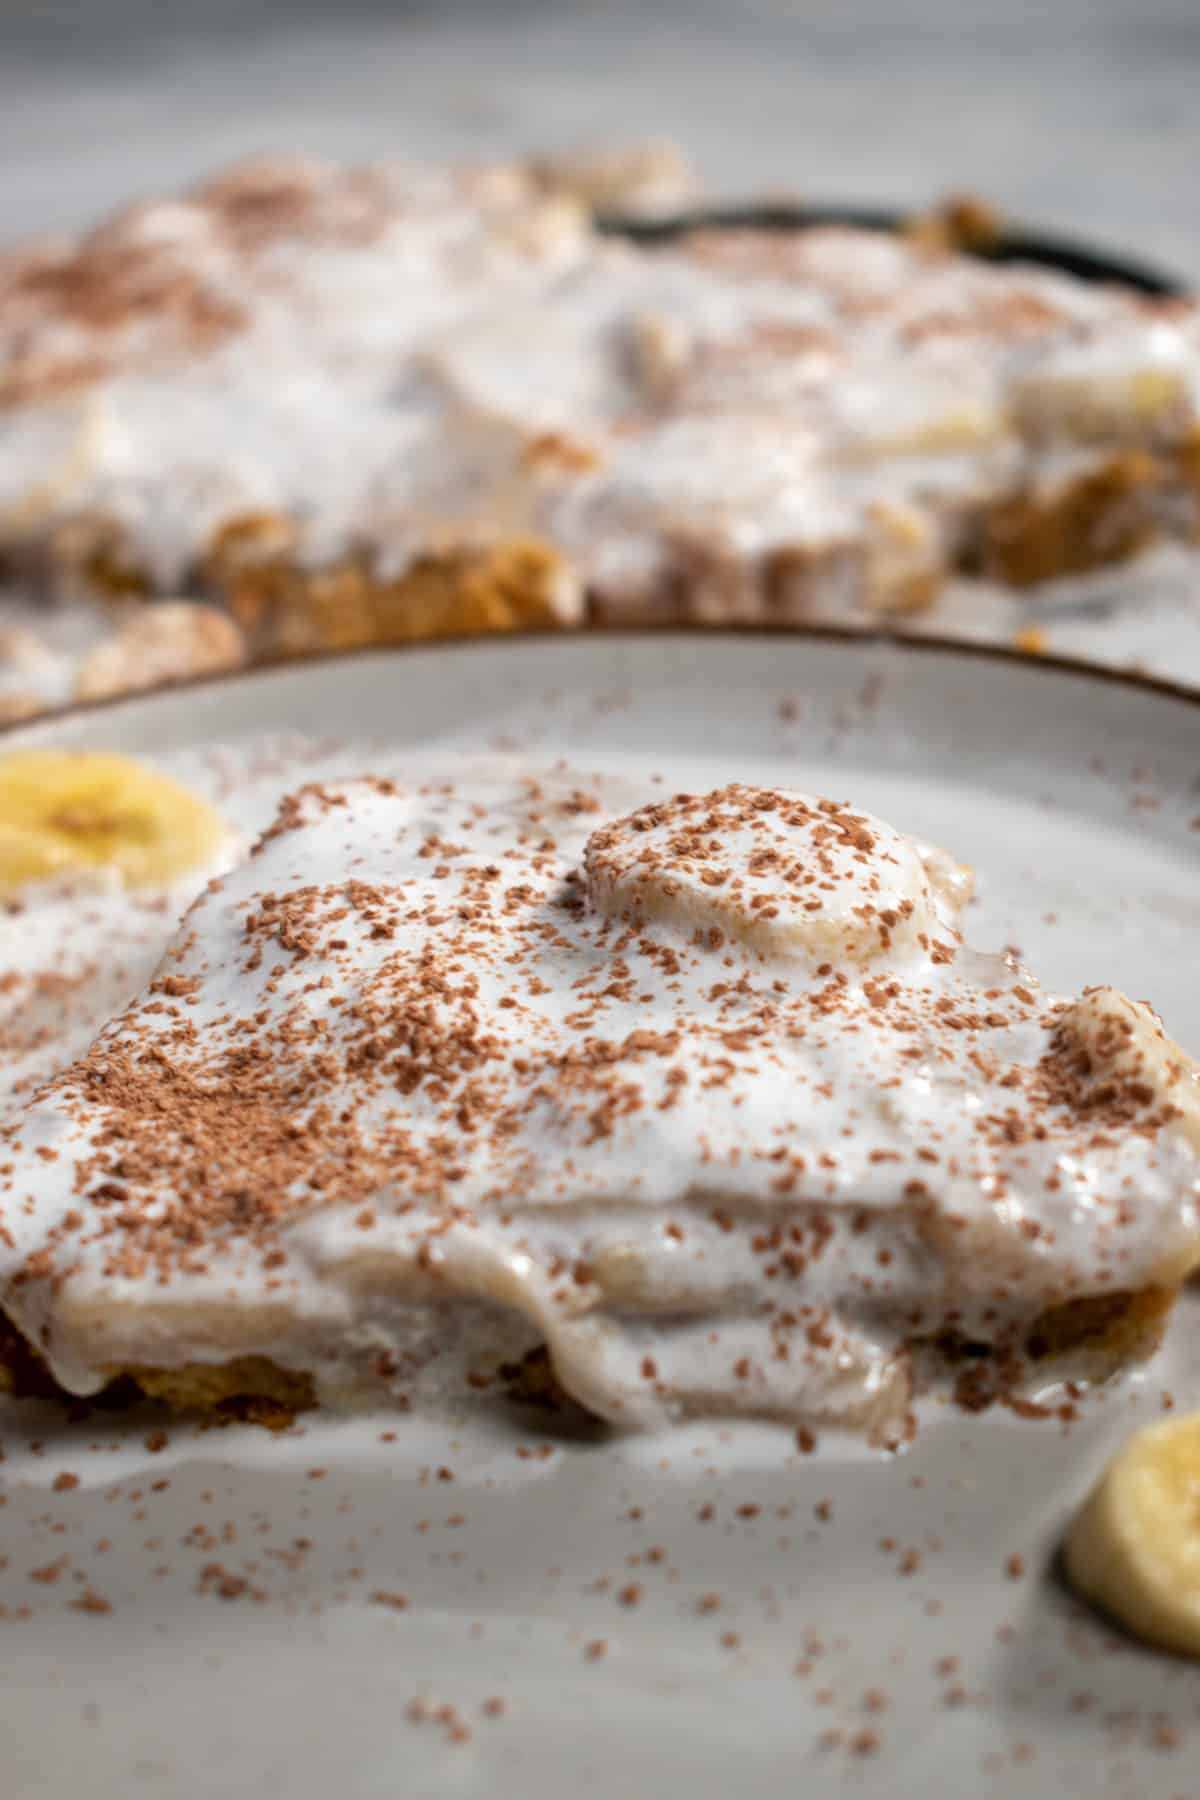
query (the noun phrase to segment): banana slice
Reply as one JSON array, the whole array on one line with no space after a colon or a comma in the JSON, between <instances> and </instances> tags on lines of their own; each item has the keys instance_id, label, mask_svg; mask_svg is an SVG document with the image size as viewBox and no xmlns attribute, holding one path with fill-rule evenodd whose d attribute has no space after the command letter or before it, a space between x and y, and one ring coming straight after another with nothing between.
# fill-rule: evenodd
<instances>
[{"instance_id":1,"label":"banana slice","mask_svg":"<svg viewBox=\"0 0 1200 1800\"><path fill-rule=\"evenodd\" d=\"M0 892L93 869L112 869L131 887L163 884L212 861L229 835L219 817L208 804L168 778L116 753L49 750L16 752L0 758Z\"/></svg>"},{"instance_id":2,"label":"banana slice","mask_svg":"<svg viewBox=\"0 0 1200 1800\"><path fill-rule=\"evenodd\" d=\"M1084 1597L1147 1642L1191 1656L1200 1656L1200 1413L1158 1423L1139 1431L1112 1461L1072 1525L1065 1547L1065 1567L1072 1585Z\"/></svg>"},{"instance_id":3,"label":"banana slice","mask_svg":"<svg viewBox=\"0 0 1200 1800\"><path fill-rule=\"evenodd\" d=\"M980 448L1001 441L1007 430L1007 418L988 396L970 396L957 400L916 389L911 395L893 397L893 419L888 423L857 421L849 453L851 459L913 455L933 455ZM878 408L878 396L872 396Z\"/></svg>"},{"instance_id":4,"label":"banana slice","mask_svg":"<svg viewBox=\"0 0 1200 1800\"><path fill-rule=\"evenodd\" d=\"M1059 1031L1073 1039L1084 1058L1086 1084L1111 1091L1115 1083L1133 1100L1170 1109L1175 1126L1200 1150L1200 1072L1190 1057L1167 1036L1157 1015L1145 1002L1136 1002L1109 986L1091 988L1062 1016Z\"/></svg>"},{"instance_id":5,"label":"banana slice","mask_svg":"<svg viewBox=\"0 0 1200 1800\"><path fill-rule=\"evenodd\" d=\"M1187 351L1169 325L1154 326L1141 343L1129 342L1124 357L1114 356L1111 342L1101 356L1086 342L1048 360L1014 381L1010 397L1018 428L1029 438L1059 437L1083 444L1144 441L1159 432L1175 430L1190 412Z\"/></svg>"},{"instance_id":6,"label":"banana slice","mask_svg":"<svg viewBox=\"0 0 1200 1800\"><path fill-rule=\"evenodd\" d=\"M704 796L681 794L596 830L585 855L589 897L596 910L623 921L663 920L692 933L715 934L714 943L732 937L766 954L807 954L819 962L836 958L863 965L891 950L919 945L926 953L954 935L952 913L970 896L969 872L948 873L954 866L875 818L837 803L792 792L734 784Z\"/></svg>"}]
</instances>

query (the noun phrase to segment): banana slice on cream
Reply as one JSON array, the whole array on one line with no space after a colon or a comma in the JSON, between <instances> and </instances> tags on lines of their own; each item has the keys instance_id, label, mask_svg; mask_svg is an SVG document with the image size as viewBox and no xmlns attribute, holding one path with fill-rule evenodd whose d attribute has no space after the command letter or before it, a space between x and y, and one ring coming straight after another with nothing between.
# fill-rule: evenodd
<instances>
[{"instance_id":1,"label":"banana slice on cream","mask_svg":"<svg viewBox=\"0 0 1200 1800\"><path fill-rule=\"evenodd\" d=\"M1082 1098L1090 1092L1100 1102L1142 1109L1154 1102L1195 1147L1200 1150L1200 1080L1195 1063L1167 1035L1157 1014L1145 1003L1132 1000L1112 987L1091 988L1062 1015L1059 1032L1075 1046L1078 1059L1077 1078Z\"/></svg>"},{"instance_id":2,"label":"banana slice on cream","mask_svg":"<svg viewBox=\"0 0 1200 1800\"><path fill-rule=\"evenodd\" d=\"M1191 1656L1200 1656L1200 1412L1154 1424L1138 1432L1110 1463L1072 1525L1065 1545L1064 1558L1067 1575L1079 1594L1147 1642Z\"/></svg>"},{"instance_id":3,"label":"banana slice on cream","mask_svg":"<svg viewBox=\"0 0 1200 1800\"><path fill-rule=\"evenodd\" d=\"M596 909L623 921L667 922L687 931L732 938L771 954L807 954L815 959L865 964L892 950L917 946L929 954L952 948L954 913L970 894L970 877L938 852L923 852L912 840L881 821L850 806L797 793L734 784L703 796L683 794L645 808L594 832L585 854L589 895Z\"/></svg>"},{"instance_id":4,"label":"banana slice on cream","mask_svg":"<svg viewBox=\"0 0 1200 1800\"><path fill-rule=\"evenodd\" d=\"M228 838L226 827L210 805L172 780L122 755L104 752L32 749L0 757L0 893L99 869L114 871L130 888L165 884L212 861Z\"/></svg>"}]
</instances>

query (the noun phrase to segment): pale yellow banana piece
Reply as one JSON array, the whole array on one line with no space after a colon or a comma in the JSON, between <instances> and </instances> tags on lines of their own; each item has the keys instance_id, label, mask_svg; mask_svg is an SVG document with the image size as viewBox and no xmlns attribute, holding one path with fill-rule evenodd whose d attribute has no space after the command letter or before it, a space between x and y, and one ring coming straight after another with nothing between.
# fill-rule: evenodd
<instances>
[{"instance_id":1,"label":"pale yellow banana piece","mask_svg":"<svg viewBox=\"0 0 1200 1800\"><path fill-rule=\"evenodd\" d=\"M1086 1054L1094 1080L1099 1084L1114 1081L1143 1086L1174 1112L1177 1127L1200 1151L1200 1073L1191 1058L1167 1036L1156 1013L1146 1003L1134 1001L1109 986L1089 989L1063 1016L1059 1028L1072 1036Z\"/></svg>"},{"instance_id":2,"label":"pale yellow banana piece","mask_svg":"<svg viewBox=\"0 0 1200 1800\"><path fill-rule=\"evenodd\" d=\"M1200 1656L1200 1414L1191 1414L1145 1427L1113 1459L1073 1523L1065 1547L1065 1567L1071 1583L1080 1594L1147 1642L1187 1655Z\"/></svg>"},{"instance_id":3,"label":"pale yellow banana piece","mask_svg":"<svg viewBox=\"0 0 1200 1800\"><path fill-rule=\"evenodd\" d=\"M34 749L0 756L0 893L102 867L113 871L130 887L162 885L213 860L229 834L216 812L203 800L165 776L117 753Z\"/></svg>"},{"instance_id":4,"label":"pale yellow banana piece","mask_svg":"<svg viewBox=\"0 0 1200 1800\"><path fill-rule=\"evenodd\" d=\"M1065 437L1077 443L1111 443L1113 439L1142 441L1186 415L1189 402L1185 368L1148 360L1107 371L1098 370L1085 349L1074 358L1068 356L1035 368L1014 382L1010 398L1018 426L1026 435Z\"/></svg>"},{"instance_id":5,"label":"pale yellow banana piece","mask_svg":"<svg viewBox=\"0 0 1200 1800\"><path fill-rule=\"evenodd\" d=\"M972 893L972 875L944 854L910 842L884 823L829 802L794 794L760 807L754 790L735 785L702 798L683 794L594 833L585 858L589 891L597 908L619 918L666 919L687 930L714 931L779 954L810 953L818 962L836 955L864 965L893 945L928 943L953 931L951 919ZM728 832L729 861L709 849L714 831ZM868 865L863 846L874 851L875 862Z\"/></svg>"}]
</instances>

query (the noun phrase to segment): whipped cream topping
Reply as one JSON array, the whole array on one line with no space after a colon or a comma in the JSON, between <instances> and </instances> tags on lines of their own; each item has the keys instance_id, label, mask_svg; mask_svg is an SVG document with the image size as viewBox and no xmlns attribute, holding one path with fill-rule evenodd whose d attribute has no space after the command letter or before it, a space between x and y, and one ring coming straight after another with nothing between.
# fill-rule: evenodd
<instances>
[{"instance_id":1,"label":"whipped cream topping","mask_svg":"<svg viewBox=\"0 0 1200 1800\"><path fill-rule=\"evenodd\" d=\"M0 898L0 1124L42 1083L83 1052L106 1024L145 988L185 912L208 881L242 859L277 812L280 795L302 781L341 775L362 766L364 748L337 747L297 734L259 734L210 751L176 750L151 764L210 802L229 828L229 837L211 863L160 887L129 888L114 868L77 869Z\"/></svg>"},{"instance_id":2,"label":"whipped cream topping","mask_svg":"<svg viewBox=\"0 0 1200 1800\"><path fill-rule=\"evenodd\" d=\"M642 804L637 783L496 771L408 786L378 778L313 785L290 797L252 856L199 896L143 996L16 1113L0 1141L0 1270L4 1306L70 1390L88 1393L127 1365L177 1366L253 1353L314 1373L326 1398L411 1374L445 1347L448 1319L519 1319L575 1397L618 1425L649 1425L688 1411L744 1411L902 1432L911 1398L910 1346L944 1332L1013 1351L1044 1311L1076 1298L1176 1285L1199 1254L1196 1074L1146 1008L1102 989L1075 1003L1046 995L1012 959L968 950L954 920L968 886L953 864L850 805L739 785Z\"/></svg>"}]
</instances>

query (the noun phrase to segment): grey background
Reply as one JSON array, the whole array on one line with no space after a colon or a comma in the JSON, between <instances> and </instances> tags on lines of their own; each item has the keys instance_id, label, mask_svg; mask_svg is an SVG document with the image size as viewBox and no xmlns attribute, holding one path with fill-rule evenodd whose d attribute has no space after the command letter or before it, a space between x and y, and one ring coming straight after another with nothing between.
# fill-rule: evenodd
<instances>
[{"instance_id":1,"label":"grey background","mask_svg":"<svg viewBox=\"0 0 1200 1800\"><path fill-rule=\"evenodd\" d=\"M787 189L815 197L920 203L954 185L983 192L1028 221L1085 233L1200 277L1200 0L776 0L519 0L392 4L378 0L194 0L183 6L162 0L0 0L0 238L79 224L131 194L169 187L224 159L261 148L301 148L337 156L467 154L650 134L674 136L692 152L710 186L731 194Z\"/></svg>"}]
</instances>

